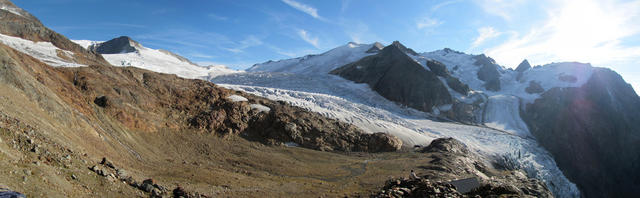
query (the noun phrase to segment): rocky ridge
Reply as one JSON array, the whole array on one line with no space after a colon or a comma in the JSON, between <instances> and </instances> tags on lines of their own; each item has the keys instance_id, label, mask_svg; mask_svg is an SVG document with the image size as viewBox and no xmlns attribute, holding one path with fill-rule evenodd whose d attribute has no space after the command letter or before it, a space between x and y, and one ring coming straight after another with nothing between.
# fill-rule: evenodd
<instances>
[{"instance_id":1,"label":"rocky ridge","mask_svg":"<svg viewBox=\"0 0 640 198\"><path fill-rule=\"evenodd\" d=\"M430 165L421 166L419 170L418 178L401 178L388 180L383 188L378 192L373 194L372 197L473 197L477 195L484 197L554 197L544 183L534 179L530 179L520 171L516 170L496 170L483 163L478 156L469 151L465 145L458 141L452 138L441 138L435 140L429 145L419 151L428 155L432 160ZM452 181L465 178L474 178L480 180L480 185L469 192L461 193L452 185Z\"/></svg>"},{"instance_id":2,"label":"rocky ridge","mask_svg":"<svg viewBox=\"0 0 640 198\"><path fill-rule=\"evenodd\" d=\"M382 96L392 101L395 101L413 108L429 112L431 112L433 107L446 104L450 104L452 101L451 97L445 86L432 71L427 70L404 53L409 50L398 42L394 44L386 47L376 55L368 56L356 62L348 64L332 71L330 73L358 83L365 83Z\"/></svg>"}]
</instances>

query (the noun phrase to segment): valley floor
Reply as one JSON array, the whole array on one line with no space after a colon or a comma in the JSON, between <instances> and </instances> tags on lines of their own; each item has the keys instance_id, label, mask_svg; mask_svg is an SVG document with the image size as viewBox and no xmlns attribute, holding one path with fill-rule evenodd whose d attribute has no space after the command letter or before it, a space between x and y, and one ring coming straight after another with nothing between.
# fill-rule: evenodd
<instances>
[{"instance_id":1,"label":"valley floor","mask_svg":"<svg viewBox=\"0 0 640 198\"><path fill-rule=\"evenodd\" d=\"M315 197L319 196L332 197L362 195L367 196L380 187L390 178L408 177L409 170L414 169L420 174L420 167L428 166L432 159L426 154L407 151L375 154L367 153L330 153L295 147L277 146L268 146L233 136L224 138L213 135L187 132L159 132L155 134L145 133L132 133L130 137L146 143L135 149L141 159L109 158L115 166L123 169L136 180L140 181L150 178L154 179L157 183L170 189L180 186L187 190L209 195L229 197ZM28 197L88 197L95 196L118 197L147 196L147 194L122 182L100 176L91 171L88 167L98 164L101 159L97 159L77 153L68 152L56 144L48 144L46 139L36 134L14 133L2 127L0 134L2 141L0 147L4 152L0 153L0 172L2 183L14 190L26 193ZM32 152L27 138L39 145L40 151Z\"/></svg>"}]
</instances>

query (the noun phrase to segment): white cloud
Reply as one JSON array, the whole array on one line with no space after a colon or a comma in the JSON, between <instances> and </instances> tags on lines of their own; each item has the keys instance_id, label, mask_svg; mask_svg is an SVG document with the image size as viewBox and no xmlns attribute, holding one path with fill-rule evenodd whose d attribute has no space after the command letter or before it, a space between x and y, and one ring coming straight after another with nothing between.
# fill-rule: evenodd
<instances>
[{"instance_id":1,"label":"white cloud","mask_svg":"<svg viewBox=\"0 0 640 198\"><path fill-rule=\"evenodd\" d=\"M195 52L194 53L190 53L189 56L195 58L200 58L209 59L214 58L214 56L206 54Z\"/></svg>"},{"instance_id":2,"label":"white cloud","mask_svg":"<svg viewBox=\"0 0 640 198\"><path fill-rule=\"evenodd\" d=\"M619 62L628 62L640 56L640 46L631 46L623 44L623 39L640 35L640 1L622 3L613 1L584 0L580 1L565 0L553 3L548 11L549 15L545 22L541 26L532 28L529 32L522 34L515 33L512 37L505 42L495 47L488 49L486 53L500 63L512 67L524 58L528 58L531 62L542 63L568 61L590 62L596 65L607 65Z\"/></svg>"},{"instance_id":3,"label":"white cloud","mask_svg":"<svg viewBox=\"0 0 640 198\"><path fill-rule=\"evenodd\" d=\"M318 48L318 40L320 40L316 37L312 37L306 30L302 30L302 29L298 31L298 34L303 40L317 48Z\"/></svg>"},{"instance_id":4,"label":"white cloud","mask_svg":"<svg viewBox=\"0 0 640 198\"><path fill-rule=\"evenodd\" d=\"M253 35L248 36L248 37L236 44L236 47L230 48L222 48L224 49L231 52L235 53L239 53L244 52L244 49L246 49L250 47L262 45L264 43L260 39Z\"/></svg>"},{"instance_id":5,"label":"white cloud","mask_svg":"<svg viewBox=\"0 0 640 198\"><path fill-rule=\"evenodd\" d=\"M440 25L444 23L443 22L437 19L432 18L428 17L426 17L419 19L416 23L416 27L419 29L432 28Z\"/></svg>"},{"instance_id":6,"label":"white cloud","mask_svg":"<svg viewBox=\"0 0 640 198\"><path fill-rule=\"evenodd\" d=\"M521 9L527 9L520 7L527 0L474 0L486 13L498 16L508 21L509 21L513 18L512 14L517 12Z\"/></svg>"},{"instance_id":7,"label":"white cloud","mask_svg":"<svg viewBox=\"0 0 640 198\"><path fill-rule=\"evenodd\" d=\"M298 2L294 0L282 0L283 2L292 7L309 15L317 19L321 19L323 18L319 16L317 12L317 9L308 5Z\"/></svg>"},{"instance_id":8,"label":"white cloud","mask_svg":"<svg viewBox=\"0 0 640 198\"><path fill-rule=\"evenodd\" d=\"M351 0L342 0L341 3L342 1L341 9L341 13L344 13L348 8L351 2Z\"/></svg>"},{"instance_id":9,"label":"white cloud","mask_svg":"<svg viewBox=\"0 0 640 198\"><path fill-rule=\"evenodd\" d=\"M498 31L496 31L493 27L487 26L489 27L483 27L479 29L478 30L479 35L475 38L474 42L473 42L471 47L474 48L482 44L487 40L492 38L500 36L502 33Z\"/></svg>"},{"instance_id":10,"label":"white cloud","mask_svg":"<svg viewBox=\"0 0 640 198\"><path fill-rule=\"evenodd\" d=\"M434 12L438 10L443 7L460 2L463 0L450 0L448 1L444 1L437 4L431 7L431 12Z\"/></svg>"}]
</instances>

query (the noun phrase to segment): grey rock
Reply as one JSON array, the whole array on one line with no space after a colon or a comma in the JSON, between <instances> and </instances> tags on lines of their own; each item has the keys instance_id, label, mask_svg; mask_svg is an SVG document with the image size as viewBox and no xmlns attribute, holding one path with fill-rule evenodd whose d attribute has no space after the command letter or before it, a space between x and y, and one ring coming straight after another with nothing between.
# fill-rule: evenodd
<instances>
[{"instance_id":1,"label":"grey rock","mask_svg":"<svg viewBox=\"0 0 640 198\"><path fill-rule=\"evenodd\" d=\"M427 70L421 64L417 63L403 52L402 46L398 43L397 45L390 45L386 47L378 54L366 57L358 61L346 65L332 71L331 74L338 75L346 79L359 83L367 83L371 88L382 96L388 99L422 111L431 112L432 107L451 103L452 99L446 87L438 77L432 72Z\"/></svg>"},{"instance_id":2,"label":"grey rock","mask_svg":"<svg viewBox=\"0 0 640 198\"><path fill-rule=\"evenodd\" d=\"M109 98L108 97L103 95L103 96L96 97L94 100L94 104L98 105L99 106L104 108L109 106L110 104Z\"/></svg>"},{"instance_id":3,"label":"grey rock","mask_svg":"<svg viewBox=\"0 0 640 198\"><path fill-rule=\"evenodd\" d=\"M582 87L553 88L546 91L532 104L527 105L522 117L527 124L532 134L544 148L551 153L559 167L570 181L574 182L580 187L581 193L587 197L633 197L640 194L640 161L640 137L638 133L640 129L640 99L632 87L618 74L610 69L598 68L593 68L593 74ZM585 72L586 67L577 64L571 68L577 73Z\"/></svg>"},{"instance_id":4,"label":"grey rock","mask_svg":"<svg viewBox=\"0 0 640 198\"><path fill-rule=\"evenodd\" d=\"M524 59L526 60L524 60L519 64L515 70L515 71L520 72L520 73L525 71L529 69L531 69L531 65L529 64L528 60Z\"/></svg>"},{"instance_id":5,"label":"grey rock","mask_svg":"<svg viewBox=\"0 0 640 198\"><path fill-rule=\"evenodd\" d=\"M529 84L529 86L525 88L525 90L526 92L531 94L536 93L540 93L544 92L544 88L538 83L540 82L534 81L530 81Z\"/></svg>"},{"instance_id":6,"label":"grey rock","mask_svg":"<svg viewBox=\"0 0 640 198\"><path fill-rule=\"evenodd\" d=\"M384 47L385 46L378 42L375 42L373 46L365 52L368 53L377 53L383 49Z\"/></svg>"},{"instance_id":7,"label":"grey rock","mask_svg":"<svg viewBox=\"0 0 640 198\"><path fill-rule=\"evenodd\" d=\"M93 47L95 52L99 53L100 54L114 54L125 53L136 52L137 48L135 47L140 47L141 45L127 36L120 36L122 37L115 38L106 42L105 42Z\"/></svg>"},{"instance_id":8,"label":"grey rock","mask_svg":"<svg viewBox=\"0 0 640 198\"><path fill-rule=\"evenodd\" d=\"M398 138L394 136L390 135L386 133L379 132L377 133L371 134L371 138L369 138L369 142L368 145L369 149L368 150L372 152L391 152L400 150L402 146L402 141Z\"/></svg>"},{"instance_id":9,"label":"grey rock","mask_svg":"<svg viewBox=\"0 0 640 198\"><path fill-rule=\"evenodd\" d=\"M501 89L500 82L500 78L501 74L498 70L499 66L495 62L494 60L482 54L482 55L473 56L476 61L474 64L481 67L477 74L479 80L485 81L485 89L492 91L498 91Z\"/></svg>"}]
</instances>

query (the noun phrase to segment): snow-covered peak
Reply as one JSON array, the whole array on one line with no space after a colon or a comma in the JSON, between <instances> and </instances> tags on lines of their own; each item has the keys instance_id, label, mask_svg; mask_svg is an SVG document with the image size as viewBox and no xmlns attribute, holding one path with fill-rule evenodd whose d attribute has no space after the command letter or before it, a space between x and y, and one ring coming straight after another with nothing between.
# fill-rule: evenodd
<instances>
[{"instance_id":1,"label":"snow-covered peak","mask_svg":"<svg viewBox=\"0 0 640 198\"><path fill-rule=\"evenodd\" d=\"M273 72L294 73L309 74L318 73L327 74L332 70L349 63L354 62L366 56L373 55L375 53L368 53L367 51L373 48L376 44L359 44L354 42L350 42L345 45L340 46L321 54L315 55L308 55L301 57L276 61L270 61L252 66L252 67L246 70L252 72Z\"/></svg>"},{"instance_id":2,"label":"snow-covered peak","mask_svg":"<svg viewBox=\"0 0 640 198\"><path fill-rule=\"evenodd\" d=\"M215 76L238 72L230 69L225 69L217 67L206 67L200 66L181 56L166 50L148 48L128 37L124 36L106 42L83 40L74 40L74 42L87 49L101 53L104 58L111 64L115 66L129 66L141 68L160 73L175 74L183 78L200 79L206 79L210 76Z\"/></svg>"}]
</instances>

